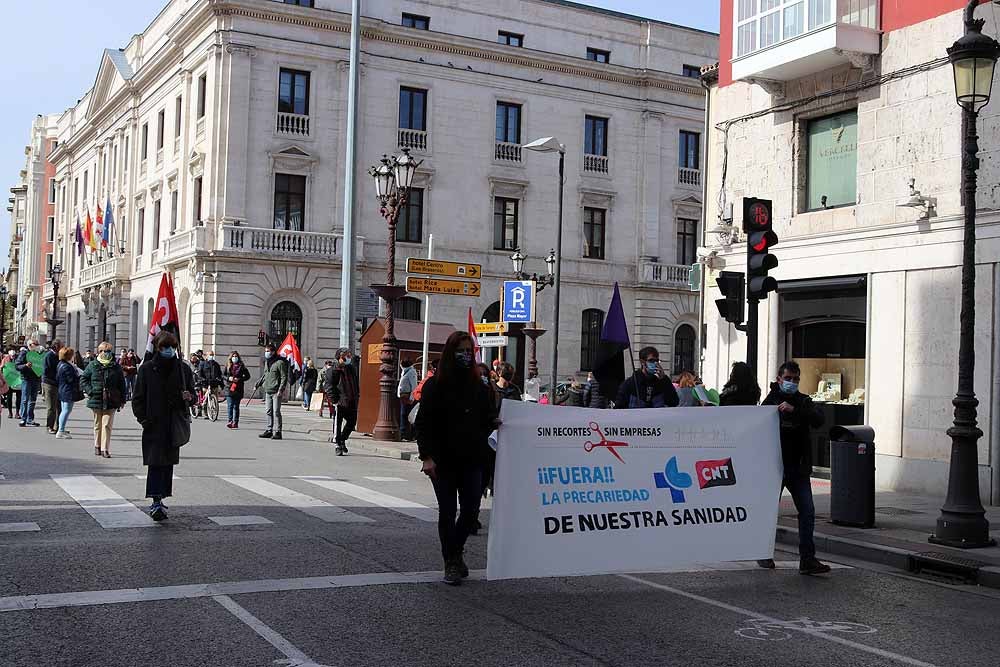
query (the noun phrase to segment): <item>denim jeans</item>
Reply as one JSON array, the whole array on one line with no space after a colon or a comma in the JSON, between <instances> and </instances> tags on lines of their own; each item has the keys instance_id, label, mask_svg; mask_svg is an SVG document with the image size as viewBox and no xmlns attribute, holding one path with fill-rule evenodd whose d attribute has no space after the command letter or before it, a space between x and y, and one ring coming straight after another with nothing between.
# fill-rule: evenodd
<instances>
[{"instance_id":1,"label":"denim jeans","mask_svg":"<svg viewBox=\"0 0 1000 667\"><path fill-rule=\"evenodd\" d=\"M791 495L798 514L799 551L800 559L814 558L816 551L814 540L815 511L811 486L811 482L808 471L785 468L782 486L787 489Z\"/></svg>"},{"instance_id":2,"label":"denim jeans","mask_svg":"<svg viewBox=\"0 0 1000 667\"><path fill-rule=\"evenodd\" d=\"M31 423L35 421L35 406L38 393L40 390L40 380L36 378L32 380L24 380L22 384L22 390L20 416L22 422Z\"/></svg>"},{"instance_id":3,"label":"denim jeans","mask_svg":"<svg viewBox=\"0 0 1000 667\"><path fill-rule=\"evenodd\" d=\"M436 478L432 481L439 507L439 522L438 527L443 556L446 562L461 555L464 545L476 522L480 508L482 489L482 467L476 462L445 467L438 465Z\"/></svg>"},{"instance_id":4,"label":"denim jeans","mask_svg":"<svg viewBox=\"0 0 1000 667\"><path fill-rule=\"evenodd\" d=\"M125 374L125 399L130 401L133 392L136 376Z\"/></svg>"},{"instance_id":5,"label":"denim jeans","mask_svg":"<svg viewBox=\"0 0 1000 667\"><path fill-rule=\"evenodd\" d=\"M228 417L228 423L238 424L240 416L240 401L231 397L227 397Z\"/></svg>"},{"instance_id":6,"label":"denim jeans","mask_svg":"<svg viewBox=\"0 0 1000 667\"><path fill-rule=\"evenodd\" d=\"M265 393L264 397L265 401L267 422L267 431L280 433L282 429L281 400L281 394L277 393L273 394L269 393Z\"/></svg>"},{"instance_id":7,"label":"denim jeans","mask_svg":"<svg viewBox=\"0 0 1000 667\"><path fill-rule=\"evenodd\" d=\"M313 392L309 392L303 391L303 407L308 409L311 403L312 396Z\"/></svg>"},{"instance_id":8,"label":"denim jeans","mask_svg":"<svg viewBox=\"0 0 1000 667\"><path fill-rule=\"evenodd\" d=\"M58 432L66 432L66 424L74 406L74 402L60 401L61 408L58 419Z\"/></svg>"}]
</instances>

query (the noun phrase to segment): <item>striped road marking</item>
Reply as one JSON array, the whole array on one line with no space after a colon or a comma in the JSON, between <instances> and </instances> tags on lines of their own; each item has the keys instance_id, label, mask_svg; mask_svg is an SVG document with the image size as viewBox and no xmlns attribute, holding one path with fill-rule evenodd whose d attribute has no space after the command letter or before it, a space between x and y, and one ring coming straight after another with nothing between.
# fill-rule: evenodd
<instances>
[{"instance_id":1,"label":"striped road marking","mask_svg":"<svg viewBox=\"0 0 1000 667\"><path fill-rule=\"evenodd\" d=\"M418 503L372 490L347 482L335 480L321 476L299 476L296 478L310 483L362 501L400 513L427 522L436 522L438 518L438 511Z\"/></svg>"},{"instance_id":2,"label":"striped road marking","mask_svg":"<svg viewBox=\"0 0 1000 667\"><path fill-rule=\"evenodd\" d=\"M298 492L254 476L228 476L218 475L220 479L267 498L275 502L298 510L327 522L335 523L344 522L361 523L374 522L370 518L359 515L319 499Z\"/></svg>"},{"instance_id":3,"label":"striped road marking","mask_svg":"<svg viewBox=\"0 0 1000 667\"><path fill-rule=\"evenodd\" d=\"M144 527L153 527L157 525L147 514L118 494L109 487L92 475L49 475L55 482L105 529Z\"/></svg>"},{"instance_id":4,"label":"striped road marking","mask_svg":"<svg viewBox=\"0 0 1000 667\"><path fill-rule=\"evenodd\" d=\"M403 478L395 477L367 476L363 478L370 481L379 482L406 482L407 480Z\"/></svg>"},{"instance_id":5,"label":"striped road marking","mask_svg":"<svg viewBox=\"0 0 1000 667\"><path fill-rule=\"evenodd\" d=\"M0 532L29 532L40 531L40 528L37 523L31 522L18 522L14 523L0 523Z\"/></svg>"}]
</instances>

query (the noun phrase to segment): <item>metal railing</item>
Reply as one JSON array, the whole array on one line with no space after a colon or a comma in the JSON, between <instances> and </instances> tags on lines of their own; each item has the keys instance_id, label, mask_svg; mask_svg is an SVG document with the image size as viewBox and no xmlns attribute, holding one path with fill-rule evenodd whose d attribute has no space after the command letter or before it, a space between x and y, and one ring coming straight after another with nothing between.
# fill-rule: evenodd
<instances>
[{"instance_id":1,"label":"metal railing","mask_svg":"<svg viewBox=\"0 0 1000 667\"><path fill-rule=\"evenodd\" d=\"M221 250L225 250L294 257L309 256L313 257L332 258L339 255L339 235L330 233L295 231L248 227L232 225L222 225Z\"/></svg>"},{"instance_id":2,"label":"metal railing","mask_svg":"<svg viewBox=\"0 0 1000 667\"><path fill-rule=\"evenodd\" d=\"M427 145L427 132L422 130L398 128L398 144L399 148L406 148L421 151L426 151Z\"/></svg>"},{"instance_id":3,"label":"metal railing","mask_svg":"<svg viewBox=\"0 0 1000 667\"><path fill-rule=\"evenodd\" d=\"M680 167L678 171L678 183L685 185L700 186L701 179L700 176L700 170Z\"/></svg>"},{"instance_id":4,"label":"metal railing","mask_svg":"<svg viewBox=\"0 0 1000 667\"><path fill-rule=\"evenodd\" d=\"M500 161L513 162L521 162L521 147L520 143L502 142L497 141L495 147L495 159Z\"/></svg>"},{"instance_id":5,"label":"metal railing","mask_svg":"<svg viewBox=\"0 0 1000 667\"><path fill-rule=\"evenodd\" d=\"M644 262L641 267L641 279L643 283L660 286L680 288L680 287L687 288L689 283L690 270L690 266L684 265L679 265L665 264L650 262Z\"/></svg>"},{"instance_id":6,"label":"metal railing","mask_svg":"<svg viewBox=\"0 0 1000 667\"><path fill-rule=\"evenodd\" d=\"M298 137L308 137L310 134L310 116L283 112L278 112L277 117L277 133L283 135Z\"/></svg>"},{"instance_id":7,"label":"metal railing","mask_svg":"<svg viewBox=\"0 0 1000 667\"><path fill-rule=\"evenodd\" d=\"M589 172L608 173L609 160L607 156L588 154L584 154L584 170Z\"/></svg>"}]
</instances>

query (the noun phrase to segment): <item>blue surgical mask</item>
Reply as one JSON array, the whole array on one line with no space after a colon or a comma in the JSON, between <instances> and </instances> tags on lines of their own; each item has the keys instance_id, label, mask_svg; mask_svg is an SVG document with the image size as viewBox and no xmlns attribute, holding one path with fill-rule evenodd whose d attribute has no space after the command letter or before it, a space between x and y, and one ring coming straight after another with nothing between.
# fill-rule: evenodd
<instances>
[{"instance_id":1,"label":"blue surgical mask","mask_svg":"<svg viewBox=\"0 0 1000 667\"><path fill-rule=\"evenodd\" d=\"M483 384L485 385L489 385L489 380L488 376L482 376L481 379Z\"/></svg>"},{"instance_id":2,"label":"blue surgical mask","mask_svg":"<svg viewBox=\"0 0 1000 667\"><path fill-rule=\"evenodd\" d=\"M207 357L208 361L213 361L215 360L215 356L213 355L211 355Z\"/></svg>"},{"instance_id":3,"label":"blue surgical mask","mask_svg":"<svg viewBox=\"0 0 1000 667\"><path fill-rule=\"evenodd\" d=\"M789 381L781 381L781 391L786 394L793 394L797 393L798 389L798 383L793 382Z\"/></svg>"},{"instance_id":4,"label":"blue surgical mask","mask_svg":"<svg viewBox=\"0 0 1000 667\"><path fill-rule=\"evenodd\" d=\"M471 366L473 357L471 352L464 352L460 351L455 353L455 359L460 367L467 368Z\"/></svg>"},{"instance_id":5,"label":"blue surgical mask","mask_svg":"<svg viewBox=\"0 0 1000 667\"><path fill-rule=\"evenodd\" d=\"M264 355L265 357L265 359L271 359L273 355L273 352L269 351L266 351Z\"/></svg>"},{"instance_id":6,"label":"blue surgical mask","mask_svg":"<svg viewBox=\"0 0 1000 667\"><path fill-rule=\"evenodd\" d=\"M352 357L348 357L343 360L344 365L351 365L353 361L353 359Z\"/></svg>"},{"instance_id":7,"label":"blue surgical mask","mask_svg":"<svg viewBox=\"0 0 1000 667\"><path fill-rule=\"evenodd\" d=\"M160 349L159 353L161 357L168 359L176 357L176 348L170 347L165 347Z\"/></svg>"},{"instance_id":8,"label":"blue surgical mask","mask_svg":"<svg viewBox=\"0 0 1000 667\"><path fill-rule=\"evenodd\" d=\"M658 369L658 362L648 361L650 362L646 362L646 368L648 372L652 373L656 373Z\"/></svg>"}]
</instances>

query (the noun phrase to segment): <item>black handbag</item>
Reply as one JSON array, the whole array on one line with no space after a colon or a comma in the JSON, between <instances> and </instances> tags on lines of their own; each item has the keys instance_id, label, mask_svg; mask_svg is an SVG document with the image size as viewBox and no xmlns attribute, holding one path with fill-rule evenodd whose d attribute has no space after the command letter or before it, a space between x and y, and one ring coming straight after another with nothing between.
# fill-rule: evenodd
<instances>
[{"instance_id":1,"label":"black handbag","mask_svg":"<svg viewBox=\"0 0 1000 667\"><path fill-rule=\"evenodd\" d=\"M170 426L171 446L179 448L188 443L191 438L191 426L192 422L189 410L186 409L182 410L171 410Z\"/></svg>"}]
</instances>

